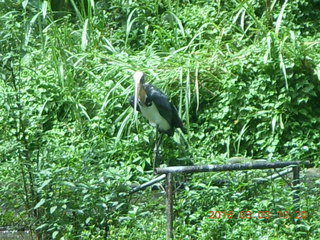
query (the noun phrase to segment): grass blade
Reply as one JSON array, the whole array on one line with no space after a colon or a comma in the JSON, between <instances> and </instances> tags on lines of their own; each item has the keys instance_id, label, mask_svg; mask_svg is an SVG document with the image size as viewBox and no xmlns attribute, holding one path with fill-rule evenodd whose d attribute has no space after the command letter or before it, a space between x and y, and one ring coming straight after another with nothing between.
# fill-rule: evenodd
<instances>
[{"instance_id":1,"label":"grass blade","mask_svg":"<svg viewBox=\"0 0 320 240\"><path fill-rule=\"evenodd\" d=\"M285 81L286 90L288 90L288 83L287 79L286 68L283 58L281 51L279 54L280 63L280 67L283 73L283 74Z\"/></svg>"},{"instance_id":2,"label":"grass blade","mask_svg":"<svg viewBox=\"0 0 320 240\"><path fill-rule=\"evenodd\" d=\"M170 12L168 13L171 15L172 15L180 30L183 37L185 37L185 31L183 25L181 21L174 13Z\"/></svg>"},{"instance_id":3,"label":"grass blade","mask_svg":"<svg viewBox=\"0 0 320 240\"><path fill-rule=\"evenodd\" d=\"M128 41L129 37L129 35L131 31L132 26L136 19L132 19L133 14L135 13L136 9L134 9L129 15L127 21L126 34L125 45L127 46Z\"/></svg>"},{"instance_id":4,"label":"grass blade","mask_svg":"<svg viewBox=\"0 0 320 240\"><path fill-rule=\"evenodd\" d=\"M43 1L42 6L42 14L44 19L45 19L47 11L48 2L47 1Z\"/></svg>"},{"instance_id":5,"label":"grass blade","mask_svg":"<svg viewBox=\"0 0 320 240\"><path fill-rule=\"evenodd\" d=\"M284 12L287 4L287 0L285 0L284 4L283 4L279 15L277 19L276 24L275 33L277 34L279 33L282 21Z\"/></svg>"},{"instance_id":6,"label":"grass blade","mask_svg":"<svg viewBox=\"0 0 320 240\"><path fill-rule=\"evenodd\" d=\"M242 138L248 128L248 124L250 121L249 119L244 125L242 128L236 141L237 141L236 155L237 154L239 154L241 141L242 141Z\"/></svg>"},{"instance_id":7,"label":"grass blade","mask_svg":"<svg viewBox=\"0 0 320 240\"><path fill-rule=\"evenodd\" d=\"M86 48L88 43L87 35L88 19L86 19L84 23L82 34L81 43L81 48L84 52Z\"/></svg>"},{"instance_id":8,"label":"grass blade","mask_svg":"<svg viewBox=\"0 0 320 240\"><path fill-rule=\"evenodd\" d=\"M199 66L196 67L195 78L195 86L196 102L196 112L198 112L199 108L199 101L200 103L199 96L199 85L198 76L199 70Z\"/></svg>"},{"instance_id":9,"label":"grass blade","mask_svg":"<svg viewBox=\"0 0 320 240\"><path fill-rule=\"evenodd\" d=\"M128 122L131 117L130 113L129 115L128 112L129 108L127 108L122 115L123 116L127 115L123 121L122 122L118 131L116 138L115 143L118 143L120 141L121 137L126 125L127 125Z\"/></svg>"}]
</instances>

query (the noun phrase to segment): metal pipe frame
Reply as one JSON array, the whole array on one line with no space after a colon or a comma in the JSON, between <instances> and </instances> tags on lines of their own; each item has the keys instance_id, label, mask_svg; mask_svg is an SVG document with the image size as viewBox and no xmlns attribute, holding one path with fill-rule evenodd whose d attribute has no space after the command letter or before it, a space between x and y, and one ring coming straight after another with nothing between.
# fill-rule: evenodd
<instances>
[{"instance_id":1,"label":"metal pipe frame","mask_svg":"<svg viewBox=\"0 0 320 240\"><path fill-rule=\"evenodd\" d=\"M130 191L130 194L132 194L146 188L147 187L159 182L166 178L166 174L162 174L164 175L161 175L156 178L149 181L134 188Z\"/></svg>"},{"instance_id":2,"label":"metal pipe frame","mask_svg":"<svg viewBox=\"0 0 320 240\"><path fill-rule=\"evenodd\" d=\"M179 173L189 173L210 172L231 171L238 170L242 170L263 169L267 169L282 168L290 166L298 166L311 167L312 165L309 160L304 162L296 161L289 161L287 162L280 162L260 163L238 164L213 165L188 166L174 166L162 168L156 168L155 171L156 174Z\"/></svg>"},{"instance_id":3,"label":"metal pipe frame","mask_svg":"<svg viewBox=\"0 0 320 240\"><path fill-rule=\"evenodd\" d=\"M166 232L166 239L168 240L173 239L173 174L169 173L166 176L166 213L167 217Z\"/></svg>"},{"instance_id":4,"label":"metal pipe frame","mask_svg":"<svg viewBox=\"0 0 320 240\"><path fill-rule=\"evenodd\" d=\"M300 207L299 186L300 182L299 178L300 172L300 166L305 166L303 167L309 168L313 166L309 161L302 162L298 161L290 161L286 162L262 163L237 164L217 165L190 166L176 166L161 168L156 168L155 171L156 174L166 174L166 214L167 218L166 231L166 239L169 240L173 239L173 179L173 173L190 173L209 172L232 171L242 170L265 169L271 169L288 167L292 167L293 177L292 185L294 190L293 197L293 202L295 211L299 211ZM280 173L277 177L287 174L292 169L286 170ZM276 177L271 175L271 180Z\"/></svg>"}]
</instances>

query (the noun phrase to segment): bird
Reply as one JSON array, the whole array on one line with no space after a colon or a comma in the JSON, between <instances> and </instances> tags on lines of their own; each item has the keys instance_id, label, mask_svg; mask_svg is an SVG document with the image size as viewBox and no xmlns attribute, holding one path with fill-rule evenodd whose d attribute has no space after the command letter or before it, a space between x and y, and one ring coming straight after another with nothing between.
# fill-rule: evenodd
<instances>
[{"instance_id":1,"label":"bird","mask_svg":"<svg viewBox=\"0 0 320 240\"><path fill-rule=\"evenodd\" d=\"M130 105L135 109L133 110L140 112L144 118L146 118L152 126L156 128L156 138L154 150L154 154L153 169L155 169L155 165L159 158L159 146L162 140L163 133L169 136L173 136L176 128L180 128L184 133L186 132L181 119L178 114L176 107L171 103L166 95L159 89L152 85L145 82L145 74L140 71L136 71L133 75L134 82L135 88L134 96L129 96L129 101Z\"/></svg>"}]
</instances>

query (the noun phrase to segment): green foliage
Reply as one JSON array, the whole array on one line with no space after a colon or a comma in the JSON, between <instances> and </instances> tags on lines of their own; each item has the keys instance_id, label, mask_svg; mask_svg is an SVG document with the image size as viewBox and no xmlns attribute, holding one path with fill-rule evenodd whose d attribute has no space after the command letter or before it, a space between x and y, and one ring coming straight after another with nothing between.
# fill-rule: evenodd
<instances>
[{"instance_id":1,"label":"green foliage","mask_svg":"<svg viewBox=\"0 0 320 240\"><path fill-rule=\"evenodd\" d=\"M267 0L225 1L107 1L81 0L55 1L23 0L0 2L0 185L0 206L5 210L0 212L0 224L31 228L41 239L121 239L142 239L141 235L160 240L164 235L163 202L147 190L144 197L128 196L131 183L148 181L153 176L149 173L154 139L153 130L141 117L135 118L127 100L133 93L131 74L137 70L146 71L149 81L167 93L176 105L188 130L188 134L164 140L162 152L163 163L179 165L194 164L223 163L227 157L244 156L272 160L310 160L319 165L320 119L320 57L318 1L271 1ZM204 175L188 177L186 190L177 193L176 222L177 239L287 239L295 236L317 239L319 235L319 222L314 214L297 228L292 222L272 219L267 221L210 220L207 212L213 209L241 211L248 209L254 211L291 209L291 191L278 182L266 189L251 185L249 179L262 175L250 173ZM318 207L318 192L313 192L309 200L302 200L309 212ZM221 187L214 186L213 181L219 177L234 183Z\"/></svg>"}]
</instances>

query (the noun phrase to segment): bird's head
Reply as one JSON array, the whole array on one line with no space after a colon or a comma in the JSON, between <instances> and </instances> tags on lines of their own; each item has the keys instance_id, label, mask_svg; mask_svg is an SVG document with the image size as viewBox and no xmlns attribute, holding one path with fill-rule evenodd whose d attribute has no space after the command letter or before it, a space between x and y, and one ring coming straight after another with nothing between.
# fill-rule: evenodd
<instances>
[{"instance_id":1,"label":"bird's head","mask_svg":"<svg viewBox=\"0 0 320 240\"><path fill-rule=\"evenodd\" d=\"M145 103L146 98L146 94L145 90L143 86L144 80L144 73L140 71L138 71L134 73L133 76L135 86L134 103L134 108L136 111L138 102L139 100L141 103Z\"/></svg>"}]
</instances>

